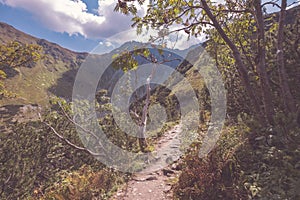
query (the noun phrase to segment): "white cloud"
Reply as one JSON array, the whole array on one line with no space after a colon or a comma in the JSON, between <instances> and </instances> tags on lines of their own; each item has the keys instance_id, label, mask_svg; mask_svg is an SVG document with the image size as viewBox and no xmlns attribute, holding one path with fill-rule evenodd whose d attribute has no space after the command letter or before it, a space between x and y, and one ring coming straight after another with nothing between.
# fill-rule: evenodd
<instances>
[{"instance_id":1,"label":"white cloud","mask_svg":"<svg viewBox=\"0 0 300 200\"><path fill-rule=\"evenodd\" d=\"M99 46L100 45L104 46L109 47L113 46L113 43L109 41L105 41L103 42L99 42Z\"/></svg>"},{"instance_id":2,"label":"white cloud","mask_svg":"<svg viewBox=\"0 0 300 200\"><path fill-rule=\"evenodd\" d=\"M99 14L98 15L87 12L87 6L82 0L0 0L0 3L17 8L22 8L33 14L36 19L41 21L48 29L59 32L66 32L70 34L80 34L88 38L105 38L124 30L130 28L131 22L131 17L113 11L116 2L112 0L104 0L106 1L99 0L100 5L98 10Z\"/></svg>"},{"instance_id":3,"label":"white cloud","mask_svg":"<svg viewBox=\"0 0 300 200\"><path fill-rule=\"evenodd\" d=\"M131 28L131 20L132 16L126 16L120 13L113 11L117 0L98 0L98 9L91 11L94 13L89 13L86 4L81 0L0 0L1 3L11 7L24 9L32 13L35 18L44 24L45 27L56 32L65 32L71 35L76 34L80 34L88 38L96 38L104 40L98 44L109 50L115 47L117 47L128 41L132 41L147 42L151 36L149 35L156 36L158 31L151 30L141 35L136 36L136 30ZM187 36L184 32L180 32L176 43L174 38L177 38L173 35L167 37L167 43L168 47L183 49L187 48L192 45L200 42L201 40L193 37L187 42ZM141 6L137 5L138 9L138 15L143 16L147 8L148 2L147 0L144 5Z\"/></svg>"}]
</instances>

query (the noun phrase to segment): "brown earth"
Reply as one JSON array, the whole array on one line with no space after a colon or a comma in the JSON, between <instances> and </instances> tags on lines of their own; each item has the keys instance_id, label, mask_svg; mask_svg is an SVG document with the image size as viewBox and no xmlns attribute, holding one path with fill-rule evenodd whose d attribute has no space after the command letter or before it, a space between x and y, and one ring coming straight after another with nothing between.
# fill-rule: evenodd
<instances>
[{"instance_id":1,"label":"brown earth","mask_svg":"<svg viewBox=\"0 0 300 200\"><path fill-rule=\"evenodd\" d=\"M117 192L110 200L160 200L173 199L172 187L177 180L180 174L181 166L180 162L176 161L174 163L167 166L154 172L134 174L129 182L127 182L124 186L120 188ZM173 138L181 131L181 126L177 124L174 128L164 134L156 144L156 149L162 149L166 146L170 144Z\"/></svg>"}]
</instances>

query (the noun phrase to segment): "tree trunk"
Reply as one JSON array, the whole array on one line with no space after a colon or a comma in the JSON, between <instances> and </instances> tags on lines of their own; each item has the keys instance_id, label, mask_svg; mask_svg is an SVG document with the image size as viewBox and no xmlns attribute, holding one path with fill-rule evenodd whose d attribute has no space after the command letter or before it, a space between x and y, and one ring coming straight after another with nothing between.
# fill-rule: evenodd
<instances>
[{"instance_id":1,"label":"tree trunk","mask_svg":"<svg viewBox=\"0 0 300 200\"><path fill-rule=\"evenodd\" d=\"M287 0L282 0L279 21L279 26L277 36L277 61L279 74L281 91L282 99L284 104L284 108L287 113L290 112L296 112L296 106L295 101L291 93L290 88L288 82L288 77L287 73L285 69L284 55L283 51L284 35L284 26L286 15Z\"/></svg>"},{"instance_id":2,"label":"tree trunk","mask_svg":"<svg viewBox=\"0 0 300 200\"><path fill-rule=\"evenodd\" d=\"M262 93L262 97L265 113L267 119L270 124L273 124L274 108L273 101L272 103L272 98L271 89L268 76L266 70L266 50L265 31L265 27L264 18L261 5L261 0L254 0L253 2L255 10L255 14L257 25L258 31L257 29L258 47L258 56L257 71L259 76L261 89Z\"/></svg>"},{"instance_id":3,"label":"tree trunk","mask_svg":"<svg viewBox=\"0 0 300 200\"><path fill-rule=\"evenodd\" d=\"M140 148L142 152L146 152L147 144L145 133L146 131L147 122L147 118L148 108L150 100L150 81L147 85L147 93L145 105L143 109L141 124L140 128L139 139L138 138Z\"/></svg>"},{"instance_id":4,"label":"tree trunk","mask_svg":"<svg viewBox=\"0 0 300 200\"><path fill-rule=\"evenodd\" d=\"M156 67L157 67L156 64L155 65L152 69L152 71L150 75L147 79L146 92L146 97L145 104L143 108L142 118L141 123L139 137L139 145L142 152L147 152L147 149L148 145L146 139L145 132L146 134L147 120L148 109L150 102L150 96L151 86L150 88L151 81L155 73Z\"/></svg>"},{"instance_id":5,"label":"tree trunk","mask_svg":"<svg viewBox=\"0 0 300 200\"><path fill-rule=\"evenodd\" d=\"M238 49L236 45L231 41L221 26L215 17L212 13L210 8L205 0L201 0L202 5L204 10L210 19L213 23L214 26L222 38L226 43L232 51L234 56L237 69L241 77L242 82L244 86L249 97L253 107L254 107L255 113L261 122L264 123L265 121L263 114L261 111L257 98L257 96L255 95L253 87L252 87L248 76L248 72L247 69L242 60L241 54Z\"/></svg>"}]
</instances>

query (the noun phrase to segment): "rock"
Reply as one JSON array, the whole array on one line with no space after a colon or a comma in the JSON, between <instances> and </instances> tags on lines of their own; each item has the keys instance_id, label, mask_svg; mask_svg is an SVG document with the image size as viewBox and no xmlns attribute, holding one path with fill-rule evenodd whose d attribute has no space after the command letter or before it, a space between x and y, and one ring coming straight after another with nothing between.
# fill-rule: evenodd
<instances>
[{"instance_id":1,"label":"rock","mask_svg":"<svg viewBox=\"0 0 300 200\"><path fill-rule=\"evenodd\" d=\"M173 170L179 171L182 170L182 165L178 164L173 164L171 167L172 171Z\"/></svg>"},{"instance_id":2,"label":"rock","mask_svg":"<svg viewBox=\"0 0 300 200\"><path fill-rule=\"evenodd\" d=\"M157 177L155 176L151 176L149 177L148 177L145 179L146 181L157 180Z\"/></svg>"},{"instance_id":3,"label":"rock","mask_svg":"<svg viewBox=\"0 0 300 200\"><path fill-rule=\"evenodd\" d=\"M167 169L163 169L163 171L162 169L163 175L168 176L169 174L173 174L176 173L172 170Z\"/></svg>"},{"instance_id":4,"label":"rock","mask_svg":"<svg viewBox=\"0 0 300 200\"><path fill-rule=\"evenodd\" d=\"M148 181L157 180L157 177L155 176L149 176L145 178L133 178L133 180L138 181L135 183L145 182L143 181Z\"/></svg>"},{"instance_id":5,"label":"rock","mask_svg":"<svg viewBox=\"0 0 300 200\"><path fill-rule=\"evenodd\" d=\"M172 188L172 186L166 186L164 190L164 193L168 193Z\"/></svg>"}]
</instances>

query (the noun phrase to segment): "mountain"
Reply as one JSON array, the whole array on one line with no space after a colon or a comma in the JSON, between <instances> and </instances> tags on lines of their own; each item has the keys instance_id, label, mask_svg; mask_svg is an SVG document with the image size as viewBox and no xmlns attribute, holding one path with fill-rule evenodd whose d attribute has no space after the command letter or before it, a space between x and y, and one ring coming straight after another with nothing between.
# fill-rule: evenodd
<instances>
[{"instance_id":1,"label":"mountain","mask_svg":"<svg viewBox=\"0 0 300 200\"><path fill-rule=\"evenodd\" d=\"M173 61L164 64L171 67L175 69L181 73L186 75L191 78L191 82L195 85L202 87L202 83L198 83L199 81L199 77L196 77L191 69L191 65L185 62L182 63L186 57L189 57L188 61L198 57L202 50L197 48L201 46L205 48L205 43L192 46L189 48L184 50L174 49L169 49L165 48L162 54L158 50L154 48L150 45L145 44L134 41L130 41L125 43L118 48L113 50L109 53L99 56L93 58L95 64L96 62L99 68L106 68L106 70L101 78L100 83L99 81L98 89L107 89L110 95L111 94L117 82L124 73L122 70L114 67L111 59L113 55L126 51L124 50L131 51L138 48L146 48L150 49L151 54L160 61L163 60L163 57ZM292 8L287 11L287 18L286 23L289 24L294 23L294 16L299 14L300 7L299 6ZM266 27L269 21L274 21L278 20L278 13L274 13L269 16L266 16ZM137 59L139 65L146 64L145 59L140 56L136 56L136 61ZM70 71L66 74L66 77L74 77L76 70ZM57 84L57 88L63 87L63 84ZM143 74L147 77L139 77L144 79L147 78L148 74ZM140 97L144 94L141 90ZM93 77L94 74L90 74L89 77ZM165 75L159 74L164 78ZM273 20L267 20L268 18ZM151 89L154 89L153 85ZM60 95L67 94L65 93ZM87 80L90 78L86 78ZM122 66L118 67L121 68ZM113 65L111 66L107 65Z\"/></svg>"},{"instance_id":2,"label":"mountain","mask_svg":"<svg viewBox=\"0 0 300 200\"><path fill-rule=\"evenodd\" d=\"M51 87L56 84L58 79L61 79L63 74L78 67L88 54L86 53L77 53L43 39L36 38L20 31L5 23L0 23L0 43L3 44L13 41L15 41L26 44L39 44L43 49L44 58L40 61L32 68L21 67L16 70L16 74L14 77L8 78L5 82L7 89L13 92L17 95L17 98L5 99L0 100L0 105L19 104L39 104L43 105L47 104L49 99L48 96ZM63 86L61 90L72 87L67 77L63 82ZM55 94L57 91L51 91Z\"/></svg>"},{"instance_id":3,"label":"mountain","mask_svg":"<svg viewBox=\"0 0 300 200\"><path fill-rule=\"evenodd\" d=\"M181 50L177 49L162 48L161 51L159 46L153 46L133 41L131 42L127 42L117 49L114 50L107 55L112 56L120 52L124 52L126 50L135 52L135 49L149 50L150 55L154 58L157 59L157 63L166 66L176 69L185 58L190 49ZM121 77L124 73L121 68L126 63L121 63L119 66L113 62L111 65L114 67L108 67L103 76L104 80L100 81L99 88L105 89L109 90L108 91L110 95L117 82ZM134 59L136 60L139 66L148 64L149 67L152 68L154 64L148 60L143 56L139 55L133 55ZM146 83L146 79L151 75L146 73L138 75L139 80L144 80L144 84ZM169 74L165 73L159 74L161 80L167 80ZM112 72L113 69L113 75L110 75ZM110 83L107 86L106 83ZM126 58L123 59L126 60Z\"/></svg>"},{"instance_id":4,"label":"mountain","mask_svg":"<svg viewBox=\"0 0 300 200\"><path fill-rule=\"evenodd\" d=\"M44 58L36 64L36 66L32 68L21 67L17 69L15 76L6 80L6 87L17 95L17 98L0 100L0 105L19 104L37 104L44 105L48 104L49 95L53 94L65 98L70 99L73 85L78 69L88 55L88 53L80 53L72 51L50 42L44 39L39 39L22 32L7 24L0 22L0 43L4 44L12 41L16 41L21 43L36 44L42 46L43 50ZM160 52L152 47L139 42L131 41L125 43L118 48L111 51L111 52L101 55L93 55L97 60L97 67L102 68L106 68L105 72L100 81L98 88L108 89L111 94L117 80L125 73L120 69L113 67L111 62L114 55L126 50L132 51L136 48L149 48L151 53L157 58L162 60L163 57L174 60L164 64L173 68L177 67L183 59L189 50L168 49L167 48L161 56ZM139 56L138 55L137 60L140 65L145 63L145 59ZM85 80L89 80L95 74L88 74Z\"/></svg>"}]
</instances>

